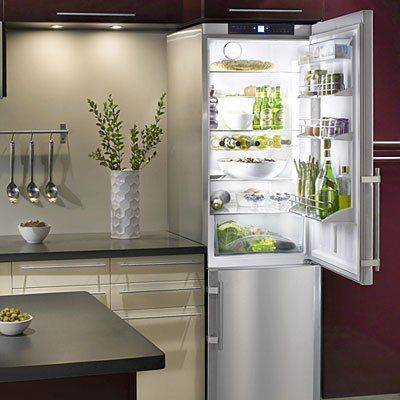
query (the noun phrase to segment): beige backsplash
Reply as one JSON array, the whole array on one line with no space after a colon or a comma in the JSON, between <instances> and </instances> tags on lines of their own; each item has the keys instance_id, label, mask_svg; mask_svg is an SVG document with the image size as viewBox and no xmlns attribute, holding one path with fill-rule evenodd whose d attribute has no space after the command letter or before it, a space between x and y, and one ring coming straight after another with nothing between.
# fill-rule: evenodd
<instances>
[{"instance_id":1,"label":"beige backsplash","mask_svg":"<svg viewBox=\"0 0 400 400\"><path fill-rule=\"evenodd\" d=\"M151 121L158 97L166 88L166 43L164 34L104 31L10 31L7 38L8 64L8 98L0 100L0 129L41 129L58 128L60 122L66 122L71 132L67 144L60 145L56 137L54 182L59 186L61 200L56 204L50 204L42 195L40 205L34 206L27 201L25 188L18 204L12 206L7 200L5 189L9 181L9 136L0 136L0 209L1 221L0 234L17 234L17 223L23 220L36 218L48 221L53 227L53 233L96 232L109 231L109 172L87 156L98 142L94 121L87 111L86 99L90 97L101 101L111 92L122 109L121 113L126 133L133 121L142 125ZM157 158L141 172L141 229L146 230L165 229L167 224L166 209L166 136L159 149ZM28 176L28 136L17 136L16 141L16 183L21 187L26 187ZM47 174L47 156L48 136L35 137L36 155L36 183L43 189Z\"/></svg>"}]
</instances>

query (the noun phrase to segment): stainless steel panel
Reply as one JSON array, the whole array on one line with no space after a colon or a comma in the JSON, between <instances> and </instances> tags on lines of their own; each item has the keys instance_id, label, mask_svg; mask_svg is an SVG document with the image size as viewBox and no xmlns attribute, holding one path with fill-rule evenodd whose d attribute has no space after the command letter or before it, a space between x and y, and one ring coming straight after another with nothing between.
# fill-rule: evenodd
<instances>
[{"instance_id":1,"label":"stainless steel panel","mask_svg":"<svg viewBox=\"0 0 400 400\"><path fill-rule=\"evenodd\" d=\"M168 65L168 205L168 222L170 231L197 241L202 242L203 228L203 179L202 130L203 90L202 67L203 63L202 50L202 28L195 27L169 35L167 39Z\"/></svg>"},{"instance_id":2,"label":"stainless steel panel","mask_svg":"<svg viewBox=\"0 0 400 400\"><path fill-rule=\"evenodd\" d=\"M256 269L247 268L240 270L214 270L209 272L209 288L220 288L209 293L208 339L208 392L209 400L259 400L263 399L308 400L320 398L320 268L313 266L298 266L290 268Z\"/></svg>"}]
</instances>

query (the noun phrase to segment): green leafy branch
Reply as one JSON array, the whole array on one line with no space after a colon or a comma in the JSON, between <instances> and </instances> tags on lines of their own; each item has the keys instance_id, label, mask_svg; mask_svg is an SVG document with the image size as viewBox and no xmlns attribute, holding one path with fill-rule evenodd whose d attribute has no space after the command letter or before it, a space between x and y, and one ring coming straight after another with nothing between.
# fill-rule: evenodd
<instances>
[{"instance_id":1,"label":"green leafy branch","mask_svg":"<svg viewBox=\"0 0 400 400\"><path fill-rule=\"evenodd\" d=\"M100 112L97 103L90 99L87 100L89 105L89 112L93 114L95 118L99 136L101 140L100 146L96 150L89 154L89 157L98 161L101 165L113 170L123 170L123 164L125 143L121 131L123 123L120 119L120 108L114 101L111 94L103 105L103 112ZM156 112L153 123L149 125L145 125L144 129L140 131L136 123L130 131L130 145L131 155L129 161L130 166L132 170L139 170L148 164L157 154L156 147L161 142L161 138L164 132L160 126L161 119L165 113L165 103L166 93L162 93L157 105Z\"/></svg>"}]
</instances>

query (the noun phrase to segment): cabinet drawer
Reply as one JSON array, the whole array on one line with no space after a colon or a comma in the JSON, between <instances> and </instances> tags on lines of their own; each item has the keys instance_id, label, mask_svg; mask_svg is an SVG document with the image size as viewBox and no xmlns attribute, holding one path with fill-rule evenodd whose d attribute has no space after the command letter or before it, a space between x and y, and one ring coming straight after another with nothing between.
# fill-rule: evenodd
<instances>
[{"instance_id":1,"label":"cabinet drawer","mask_svg":"<svg viewBox=\"0 0 400 400\"><path fill-rule=\"evenodd\" d=\"M200 280L190 280L188 281L164 282L118 284L112 285L111 294L111 308L114 310L132 310L187 306L204 305L204 281Z\"/></svg>"},{"instance_id":2,"label":"cabinet drawer","mask_svg":"<svg viewBox=\"0 0 400 400\"><path fill-rule=\"evenodd\" d=\"M57 287L37 288L33 288L13 289L12 293L13 295L26 294L38 294L49 293L72 292L78 292L83 291L87 292L91 294L105 305L110 307L110 285L93 285L91 286L69 286Z\"/></svg>"},{"instance_id":3,"label":"cabinet drawer","mask_svg":"<svg viewBox=\"0 0 400 400\"><path fill-rule=\"evenodd\" d=\"M51 286L70 286L77 285L84 286L88 285L109 284L110 278L109 259L95 259L93 260L78 260L38 262L18 262L12 264L12 284L13 288L45 287Z\"/></svg>"},{"instance_id":4,"label":"cabinet drawer","mask_svg":"<svg viewBox=\"0 0 400 400\"><path fill-rule=\"evenodd\" d=\"M204 400L205 376L204 378L205 364L204 356L205 352L204 345L204 312L203 307L183 307L167 309L131 311L127 312L118 312L118 314L165 353L166 359L166 366L165 370L142 372L137 375L138 394L137 398L143 400L161 399L166 400Z\"/></svg>"},{"instance_id":5,"label":"cabinet drawer","mask_svg":"<svg viewBox=\"0 0 400 400\"><path fill-rule=\"evenodd\" d=\"M199 279L204 279L204 255L184 255L182 256L144 257L120 259L112 259L111 264L111 279L112 283L148 282L171 281L175 281Z\"/></svg>"}]
</instances>

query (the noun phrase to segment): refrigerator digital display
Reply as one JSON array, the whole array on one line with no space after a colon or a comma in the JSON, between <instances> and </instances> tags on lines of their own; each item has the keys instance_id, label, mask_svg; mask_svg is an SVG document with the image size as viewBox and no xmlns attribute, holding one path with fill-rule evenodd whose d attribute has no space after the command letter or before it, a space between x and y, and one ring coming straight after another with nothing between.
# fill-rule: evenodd
<instances>
[{"instance_id":1,"label":"refrigerator digital display","mask_svg":"<svg viewBox=\"0 0 400 400\"><path fill-rule=\"evenodd\" d=\"M294 24L274 23L269 24L243 23L229 23L228 26L228 33L231 34L269 35L294 35Z\"/></svg>"}]
</instances>

